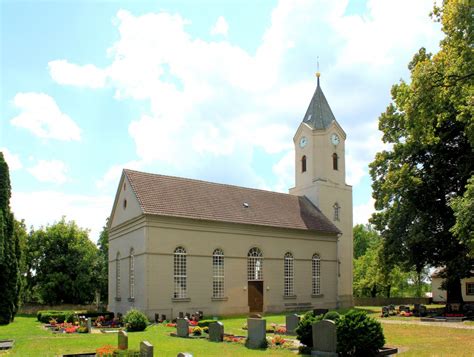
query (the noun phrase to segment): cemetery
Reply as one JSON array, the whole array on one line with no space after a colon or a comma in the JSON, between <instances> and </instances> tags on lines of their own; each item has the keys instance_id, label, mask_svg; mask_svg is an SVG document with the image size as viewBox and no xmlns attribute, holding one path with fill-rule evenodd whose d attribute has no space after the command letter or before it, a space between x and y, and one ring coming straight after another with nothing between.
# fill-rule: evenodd
<instances>
[{"instance_id":1,"label":"cemetery","mask_svg":"<svg viewBox=\"0 0 474 357\"><path fill-rule=\"evenodd\" d=\"M342 349L355 348L348 345L348 341L354 340L352 335L367 335L376 350L374 355L389 355L402 352L405 356L430 356L429 345L438 345L432 340L435 335L440 344L449 344L447 339L455 337L465 342L464 346L474 348L474 323L457 321L445 326L461 325L466 328L447 328L413 325L383 324L387 321L399 322L424 320L432 313L441 311L439 306L426 306L426 315L422 306L410 306L402 305L349 310L328 311L324 309L316 309L303 313L299 312L276 314L233 317L223 317L205 316L203 312L193 314L184 312L177 319L167 320L165 316L159 316L154 322L148 322L143 331L138 332L126 331L130 326L124 323L125 317L117 317L105 314L92 317L76 314L79 320L71 322L44 323L32 317L19 316L11 326L27 324L28 328L21 335L22 327L6 333L6 327L0 327L0 336L11 337L10 344L15 346L9 352L9 356L21 356L32 349L38 352L38 356L176 356L181 352L181 356L234 355L261 355L282 356L289 355L338 356ZM350 320L364 321L371 331L380 331L373 336L360 331L352 331L348 328ZM419 337L410 342L400 337L410 333ZM115 321L118 327L114 328L104 321ZM458 356L462 356L466 349L460 347ZM381 317L380 311L388 313L388 317ZM420 352L420 346L427 351L426 355ZM340 319L348 321L345 326ZM423 342L425 332L426 330L426 343ZM87 331L79 333L81 328ZM71 326L77 331L70 331Z\"/></svg>"}]
</instances>

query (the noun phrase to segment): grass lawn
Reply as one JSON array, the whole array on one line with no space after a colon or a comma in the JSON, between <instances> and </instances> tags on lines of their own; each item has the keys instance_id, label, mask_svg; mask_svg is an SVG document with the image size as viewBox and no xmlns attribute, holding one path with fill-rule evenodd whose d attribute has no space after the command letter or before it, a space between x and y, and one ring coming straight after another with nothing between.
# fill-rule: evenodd
<instances>
[{"instance_id":1,"label":"grass lawn","mask_svg":"<svg viewBox=\"0 0 474 357\"><path fill-rule=\"evenodd\" d=\"M29 357L58 356L65 353L94 352L97 348L107 344L116 346L117 340L116 334L54 334L47 330L32 316L18 316L13 324L6 326L0 326L0 339L15 339L15 346L12 351L0 352L0 356L20 356ZM402 356L473 356L474 346L474 329L459 329L439 327L435 326L383 324L387 345L401 348ZM239 344L233 343L212 343L205 340L195 340L170 337L169 333L176 329L159 326L149 326L144 332L129 333L129 348L138 349L140 341L147 340L155 346L155 356L176 356L178 352L189 351L195 356L295 356L294 352L287 350L272 349L262 350L250 350ZM247 332L242 328L246 322L245 317L222 318L226 333L246 336ZM265 317L268 325L272 323L284 324L284 315L269 315ZM377 318L380 313L381 307L363 307L371 315Z\"/></svg>"}]
</instances>

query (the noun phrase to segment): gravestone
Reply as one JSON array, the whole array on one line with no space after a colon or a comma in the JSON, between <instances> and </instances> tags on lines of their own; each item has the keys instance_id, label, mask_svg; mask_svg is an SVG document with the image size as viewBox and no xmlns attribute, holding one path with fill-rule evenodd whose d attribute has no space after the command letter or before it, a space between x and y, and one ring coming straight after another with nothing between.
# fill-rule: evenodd
<instances>
[{"instance_id":1,"label":"gravestone","mask_svg":"<svg viewBox=\"0 0 474 357\"><path fill-rule=\"evenodd\" d=\"M154 314L154 319L155 323L158 323L160 321L159 318L159 314L157 313Z\"/></svg>"},{"instance_id":2,"label":"gravestone","mask_svg":"<svg viewBox=\"0 0 474 357\"><path fill-rule=\"evenodd\" d=\"M427 309L425 305L420 305L419 309L419 313L420 317L425 317L427 314Z\"/></svg>"},{"instance_id":3,"label":"gravestone","mask_svg":"<svg viewBox=\"0 0 474 357\"><path fill-rule=\"evenodd\" d=\"M409 306L401 305L399 307L399 311L402 312L402 311L406 312L410 312L410 310Z\"/></svg>"},{"instance_id":4,"label":"gravestone","mask_svg":"<svg viewBox=\"0 0 474 357\"><path fill-rule=\"evenodd\" d=\"M326 309L319 308L317 309L313 309L313 314L316 316L327 314L326 313L330 310Z\"/></svg>"},{"instance_id":5,"label":"gravestone","mask_svg":"<svg viewBox=\"0 0 474 357\"><path fill-rule=\"evenodd\" d=\"M179 318L181 319L177 319L176 328L177 326L177 336L180 337L189 337L189 320L186 318Z\"/></svg>"},{"instance_id":6,"label":"gravestone","mask_svg":"<svg viewBox=\"0 0 474 357\"><path fill-rule=\"evenodd\" d=\"M312 330L313 348L311 356L326 357L338 357L337 348L337 337L336 326L334 321L328 320L323 320L312 324Z\"/></svg>"},{"instance_id":7,"label":"gravestone","mask_svg":"<svg viewBox=\"0 0 474 357\"><path fill-rule=\"evenodd\" d=\"M382 317L388 317L390 313L390 310L388 306L383 306L382 309Z\"/></svg>"},{"instance_id":8,"label":"gravestone","mask_svg":"<svg viewBox=\"0 0 474 357\"><path fill-rule=\"evenodd\" d=\"M140 344L140 357L153 357L154 352L153 345L147 341L142 341Z\"/></svg>"},{"instance_id":9,"label":"gravestone","mask_svg":"<svg viewBox=\"0 0 474 357\"><path fill-rule=\"evenodd\" d=\"M87 318L87 326L86 324L88 331L88 333L91 333L92 331L92 323L91 318Z\"/></svg>"},{"instance_id":10,"label":"gravestone","mask_svg":"<svg viewBox=\"0 0 474 357\"><path fill-rule=\"evenodd\" d=\"M300 320L300 317L296 314L286 315L286 333L289 334L294 334Z\"/></svg>"},{"instance_id":11,"label":"gravestone","mask_svg":"<svg viewBox=\"0 0 474 357\"><path fill-rule=\"evenodd\" d=\"M204 316L203 311L198 311L200 321L201 320L202 320Z\"/></svg>"},{"instance_id":12,"label":"gravestone","mask_svg":"<svg viewBox=\"0 0 474 357\"><path fill-rule=\"evenodd\" d=\"M260 348L266 346L266 320L258 318L248 318L247 321L248 331L247 346L250 348Z\"/></svg>"},{"instance_id":13,"label":"gravestone","mask_svg":"<svg viewBox=\"0 0 474 357\"><path fill-rule=\"evenodd\" d=\"M186 313L185 316L188 320L191 318L191 314L190 313Z\"/></svg>"},{"instance_id":14,"label":"gravestone","mask_svg":"<svg viewBox=\"0 0 474 357\"><path fill-rule=\"evenodd\" d=\"M126 332L122 330L121 329L118 333L118 349L121 350L127 350L128 348L128 336Z\"/></svg>"},{"instance_id":15,"label":"gravestone","mask_svg":"<svg viewBox=\"0 0 474 357\"><path fill-rule=\"evenodd\" d=\"M179 352L177 356L178 357L193 357L193 355L191 353L187 352Z\"/></svg>"},{"instance_id":16,"label":"gravestone","mask_svg":"<svg viewBox=\"0 0 474 357\"><path fill-rule=\"evenodd\" d=\"M209 340L213 342L221 342L223 341L224 333L224 327L222 323L218 321L217 322L213 322L209 324Z\"/></svg>"},{"instance_id":17,"label":"gravestone","mask_svg":"<svg viewBox=\"0 0 474 357\"><path fill-rule=\"evenodd\" d=\"M166 315L164 314L161 315L161 320L164 321L168 320L166 319Z\"/></svg>"}]
</instances>

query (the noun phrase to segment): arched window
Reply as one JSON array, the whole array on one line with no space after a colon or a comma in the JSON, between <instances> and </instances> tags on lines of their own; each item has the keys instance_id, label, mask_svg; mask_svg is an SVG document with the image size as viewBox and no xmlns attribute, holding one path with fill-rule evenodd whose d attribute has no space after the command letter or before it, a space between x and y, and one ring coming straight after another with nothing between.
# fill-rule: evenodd
<instances>
[{"instance_id":1,"label":"arched window","mask_svg":"<svg viewBox=\"0 0 474 357\"><path fill-rule=\"evenodd\" d=\"M187 285L186 262L186 250L182 247L177 247L174 252L174 298L186 298L187 292Z\"/></svg>"},{"instance_id":2,"label":"arched window","mask_svg":"<svg viewBox=\"0 0 474 357\"><path fill-rule=\"evenodd\" d=\"M304 155L301 160L301 168L302 172L306 172L307 167L306 164L306 156Z\"/></svg>"},{"instance_id":3,"label":"arched window","mask_svg":"<svg viewBox=\"0 0 474 357\"><path fill-rule=\"evenodd\" d=\"M320 283L320 279L321 271L320 267L321 267L320 261L320 257L318 254L314 254L312 258L312 295L319 295L321 294Z\"/></svg>"},{"instance_id":4,"label":"arched window","mask_svg":"<svg viewBox=\"0 0 474 357\"><path fill-rule=\"evenodd\" d=\"M332 156L333 162L333 170L338 170L338 155L335 153L334 152Z\"/></svg>"},{"instance_id":5,"label":"arched window","mask_svg":"<svg viewBox=\"0 0 474 357\"><path fill-rule=\"evenodd\" d=\"M259 248L253 247L255 248L250 249L248 253L248 281L254 281L263 280L263 254Z\"/></svg>"},{"instance_id":6,"label":"arched window","mask_svg":"<svg viewBox=\"0 0 474 357\"><path fill-rule=\"evenodd\" d=\"M213 253L213 298L224 298L224 254L222 249L215 249Z\"/></svg>"},{"instance_id":7,"label":"arched window","mask_svg":"<svg viewBox=\"0 0 474 357\"><path fill-rule=\"evenodd\" d=\"M339 221L340 219L340 208L341 208L337 202L333 205L334 213L334 221Z\"/></svg>"},{"instance_id":8,"label":"arched window","mask_svg":"<svg viewBox=\"0 0 474 357\"><path fill-rule=\"evenodd\" d=\"M121 283L120 264L120 254L121 253L117 252L116 259L116 267L115 271L116 275L116 299L120 299L121 289Z\"/></svg>"},{"instance_id":9,"label":"arched window","mask_svg":"<svg viewBox=\"0 0 474 357\"><path fill-rule=\"evenodd\" d=\"M135 264L134 249L132 248L130 249L129 264L129 295L130 299L134 299L135 283Z\"/></svg>"},{"instance_id":10,"label":"arched window","mask_svg":"<svg viewBox=\"0 0 474 357\"><path fill-rule=\"evenodd\" d=\"M289 252L287 252L284 257L284 296L293 296L294 294L294 260L293 255Z\"/></svg>"}]
</instances>

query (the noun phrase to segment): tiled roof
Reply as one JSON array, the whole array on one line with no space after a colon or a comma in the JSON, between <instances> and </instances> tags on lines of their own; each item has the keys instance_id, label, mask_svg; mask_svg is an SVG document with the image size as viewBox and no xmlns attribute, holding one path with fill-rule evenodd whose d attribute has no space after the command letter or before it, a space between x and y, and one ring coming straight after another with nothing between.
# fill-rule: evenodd
<instances>
[{"instance_id":1,"label":"tiled roof","mask_svg":"<svg viewBox=\"0 0 474 357\"><path fill-rule=\"evenodd\" d=\"M317 87L312 98L305 115L303 119L303 122L308 124L312 129L325 129L334 121L336 121L335 117L329 105L319 84L319 76L317 82Z\"/></svg>"},{"instance_id":2,"label":"tiled roof","mask_svg":"<svg viewBox=\"0 0 474 357\"><path fill-rule=\"evenodd\" d=\"M124 173L128 179L144 214L189 218L193 219L236 223L315 231L336 234L340 232L331 221L326 218L307 198L286 194L190 179L146 173L125 169Z\"/></svg>"}]
</instances>

